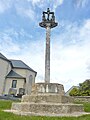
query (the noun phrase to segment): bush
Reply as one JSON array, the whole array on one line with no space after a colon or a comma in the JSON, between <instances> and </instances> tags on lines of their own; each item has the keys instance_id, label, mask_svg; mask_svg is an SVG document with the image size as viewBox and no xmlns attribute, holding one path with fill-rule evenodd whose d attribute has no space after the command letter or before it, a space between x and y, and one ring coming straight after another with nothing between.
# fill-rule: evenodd
<instances>
[{"instance_id":1,"label":"bush","mask_svg":"<svg viewBox=\"0 0 90 120\"><path fill-rule=\"evenodd\" d=\"M74 88L70 91L69 95L72 96L90 96L90 80L88 80L84 81L84 82L79 84L79 88L77 89L78 88Z\"/></svg>"},{"instance_id":2,"label":"bush","mask_svg":"<svg viewBox=\"0 0 90 120\"><path fill-rule=\"evenodd\" d=\"M79 89L75 88L73 88L69 94L71 96L78 96L79 94Z\"/></svg>"}]
</instances>

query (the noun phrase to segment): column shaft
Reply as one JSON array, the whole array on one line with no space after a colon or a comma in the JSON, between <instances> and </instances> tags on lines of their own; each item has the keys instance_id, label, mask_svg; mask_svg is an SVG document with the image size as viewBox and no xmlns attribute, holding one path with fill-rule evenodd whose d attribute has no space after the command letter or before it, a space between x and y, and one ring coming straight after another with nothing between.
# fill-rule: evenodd
<instances>
[{"instance_id":1,"label":"column shaft","mask_svg":"<svg viewBox=\"0 0 90 120\"><path fill-rule=\"evenodd\" d=\"M46 83L50 83L50 26L47 26L46 29L46 47L45 60L45 81Z\"/></svg>"}]
</instances>

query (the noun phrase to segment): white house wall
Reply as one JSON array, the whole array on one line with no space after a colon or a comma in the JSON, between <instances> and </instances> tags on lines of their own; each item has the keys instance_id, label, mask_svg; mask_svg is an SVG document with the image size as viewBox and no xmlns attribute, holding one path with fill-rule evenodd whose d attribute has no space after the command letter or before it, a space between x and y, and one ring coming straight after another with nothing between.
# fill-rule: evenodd
<instances>
[{"instance_id":1,"label":"white house wall","mask_svg":"<svg viewBox=\"0 0 90 120\"><path fill-rule=\"evenodd\" d=\"M26 73L27 77L26 75L27 80L26 78L27 82L26 81L27 90L27 94L31 94L31 90L32 86L31 83L32 82L33 85L35 82L35 73L31 71L27 70L27 75ZM30 83L29 78L30 80L30 75L32 75L33 79L32 80Z\"/></svg>"},{"instance_id":2,"label":"white house wall","mask_svg":"<svg viewBox=\"0 0 90 120\"><path fill-rule=\"evenodd\" d=\"M7 78L6 81L5 93L3 94L8 94L10 88L12 88L12 82L13 80L17 80L17 86L16 84L17 93L16 94L20 93L19 92L19 88L24 88L25 80L24 79L12 78Z\"/></svg>"},{"instance_id":3,"label":"white house wall","mask_svg":"<svg viewBox=\"0 0 90 120\"><path fill-rule=\"evenodd\" d=\"M7 74L11 71L11 66L9 62L5 60L0 58L0 95L3 94L5 86L5 78Z\"/></svg>"},{"instance_id":4,"label":"white house wall","mask_svg":"<svg viewBox=\"0 0 90 120\"><path fill-rule=\"evenodd\" d=\"M20 75L25 78L26 78L26 94L30 94L31 92L31 85L29 81L29 78L31 74L33 78L32 83L33 85L35 82L35 72L29 71L31 70L23 69L18 69L14 68L13 70Z\"/></svg>"},{"instance_id":5,"label":"white house wall","mask_svg":"<svg viewBox=\"0 0 90 120\"><path fill-rule=\"evenodd\" d=\"M26 78L26 82L30 81L29 80L29 76L32 75L33 77L33 83L35 83L35 73L29 70L25 69L18 69L14 68L13 71L14 71L23 77Z\"/></svg>"}]
</instances>

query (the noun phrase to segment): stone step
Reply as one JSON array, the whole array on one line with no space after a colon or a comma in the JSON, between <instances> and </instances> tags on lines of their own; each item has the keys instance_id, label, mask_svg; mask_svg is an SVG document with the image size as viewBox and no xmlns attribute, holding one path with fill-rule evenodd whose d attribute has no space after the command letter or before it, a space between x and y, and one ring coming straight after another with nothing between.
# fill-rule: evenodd
<instances>
[{"instance_id":1,"label":"stone step","mask_svg":"<svg viewBox=\"0 0 90 120\"><path fill-rule=\"evenodd\" d=\"M22 97L22 102L28 102L41 103L45 102L48 103L48 102L51 103L49 102L54 103L73 103L73 101L74 101L72 97L66 96L61 96L57 94L39 94L37 95L26 95Z\"/></svg>"},{"instance_id":2,"label":"stone step","mask_svg":"<svg viewBox=\"0 0 90 120\"><path fill-rule=\"evenodd\" d=\"M82 104L62 104L56 103L58 104L54 103L30 103L22 102L20 103L13 103L12 106L12 110L17 110L19 112L25 112L29 113L27 112L35 113L48 114L46 113L50 114L48 113L53 114L62 114L63 113L64 114L78 112L84 112L84 109Z\"/></svg>"}]
</instances>

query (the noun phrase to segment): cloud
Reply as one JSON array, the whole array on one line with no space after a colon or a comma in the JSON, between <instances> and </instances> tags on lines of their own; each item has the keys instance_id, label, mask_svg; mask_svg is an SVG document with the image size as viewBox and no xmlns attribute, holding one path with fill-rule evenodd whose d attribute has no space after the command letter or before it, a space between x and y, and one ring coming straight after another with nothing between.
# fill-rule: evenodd
<instances>
[{"instance_id":1,"label":"cloud","mask_svg":"<svg viewBox=\"0 0 90 120\"><path fill-rule=\"evenodd\" d=\"M46 10L48 6L49 8L50 6L51 10L55 11L58 6L62 5L64 0L46 0L48 1L44 0L22 0L24 1L16 0L17 1L11 0L6 0L8 1L4 0L0 0L0 13L5 13L3 12L10 10L8 9L12 9L12 7L16 10L17 14L22 16L25 17L29 18L30 20L35 21L38 15L37 16L38 12L36 14L35 10L38 8L45 10L44 9Z\"/></svg>"},{"instance_id":2,"label":"cloud","mask_svg":"<svg viewBox=\"0 0 90 120\"><path fill-rule=\"evenodd\" d=\"M19 52L20 50L20 49L19 45L18 45L14 43L12 38L6 34L4 33L0 33L0 51L3 51L5 53L9 52L10 53Z\"/></svg>"},{"instance_id":3,"label":"cloud","mask_svg":"<svg viewBox=\"0 0 90 120\"><path fill-rule=\"evenodd\" d=\"M90 76L87 71L87 62L90 58L89 52L90 50L90 32L90 20L85 20L82 26L72 25L72 24L67 25L65 29L66 29L63 33L54 38L55 42L53 45L52 54L54 55L51 57L55 59L52 62L52 70L54 70L52 73L53 74L55 70L56 71L56 75L57 73L56 78L57 81L59 77L60 79L63 83L66 82L69 84L75 85L84 80ZM69 78L70 79L72 79L72 83L68 83ZM53 78L52 79L53 81Z\"/></svg>"},{"instance_id":4,"label":"cloud","mask_svg":"<svg viewBox=\"0 0 90 120\"><path fill-rule=\"evenodd\" d=\"M64 26L65 27L63 33L58 33L60 34L56 35L52 38L51 45L51 82L56 82L64 84L66 89L68 88L66 87L71 87L69 86L80 84L78 83L82 82L90 76L87 71L87 62L90 58L90 54L89 53L90 49L89 45L90 47L90 29L89 24L90 26L90 20L86 20L81 24L83 25L79 26L75 23L71 24L70 23ZM40 62L37 59L37 63L41 69L42 70L38 69L37 81L39 79L43 80L42 79L41 74L44 75L44 70L41 63L44 62L41 57ZM38 51L39 57L38 54L36 58L40 57L40 55ZM39 44L37 48L40 48L40 46ZM44 76L43 77L44 80Z\"/></svg>"},{"instance_id":5,"label":"cloud","mask_svg":"<svg viewBox=\"0 0 90 120\"><path fill-rule=\"evenodd\" d=\"M34 20L35 19L35 15L36 15L33 8L31 6L33 5L29 4L28 3L27 1L23 1L15 0L17 1L11 0L6 0L8 1L4 0L0 0L0 13L3 13L7 10L13 7L16 9L17 13L18 14L23 16L26 17L31 18L29 19Z\"/></svg>"},{"instance_id":6,"label":"cloud","mask_svg":"<svg viewBox=\"0 0 90 120\"><path fill-rule=\"evenodd\" d=\"M40 3L41 1L41 3L46 1L42 0L27 0L28 2L32 2L34 4Z\"/></svg>"},{"instance_id":7,"label":"cloud","mask_svg":"<svg viewBox=\"0 0 90 120\"><path fill-rule=\"evenodd\" d=\"M63 1L65 0L52 0L54 1L50 0L50 4L51 2L52 4L53 11L55 11L57 7L58 7L63 4Z\"/></svg>"},{"instance_id":8,"label":"cloud","mask_svg":"<svg viewBox=\"0 0 90 120\"><path fill-rule=\"evenodd\" d=\"M86 79L90 77L89 73L90 67L90 61L89 63L90 57L90 53L89 55L90 47L90 19L83 21L82 25L79 25L75 23L71 24L71 23L63 25L64 29L64 30L61 34L61 32L53 37L53 35L52 35L54 32L51 33L52 37L51 44L51 82L61 83L64 84L66 91L70 86L75 85L77 85L82 82ZM3 45L1 42L2 50L0 46L1 51L7 50L7 57L11 59L20 59L22 60L32 68L37 71L38 74L37 75L36 82L39 82L44 81L44 77L45 55L45 39L44 37L40 38L39 37L37 41L31 41L24 43L24 46L21 42L21 44L16 44L9 38L5 35L2 40L3 40ZM60 29L62 28L58 28L58 32ZM12 50L12 53L10 53L10 50ZM12 47L14 46L15 48L13 49ZM8 39L8 43L7 41ZM22 48L24 49L21 49Z\"/></svg>"},{"instance_id":9,"label":"cloud","mask_svg":"<svg viewBox=\"0 0 90 120\"><path fill-rule=\"evenodd\" d=\"M75 3L77 7L82 7L82 8L86 6L88 4L89 0L75 0Z\"/></svg>"},{"instance_id":10,"label":"cloud","mask_svg":"<svg viewBox=\"0 0 90 120\"><path fill-rule=\"evenodd\" d=\"M35 12L31 9L33 8L28 7L30 8L17 7L16 9L18 14L22 16L27 17L34 21L35 19Z\"/></svg>"},{"instance_id":11,"label":"cloud","mask_svg":"<svg viewBox=\"0 0 90 120\"><path fill-rule=\"evenodd\" d=\"M0 13L3 13L4 12L11 7L13 0L6 0L8 1L4 0L0 0Z\"/></svg>"},{"instance_id":12,"label":"cloud","mask_svg":"<svg viewBox=\"0 0 90 120\"><path fill-rule=\"evenodd\" d=\"M19 43L23 37L23 41L24 39L24 36L27 40L32 37L30 36L32 35L29 35L22 29L18 31L17 31L13 28L8 28L6 29L5 29L1 31L0 32L0 51L1 51L7 54L8 53L13 54L11 53L15 54L16 53L17 54L18 53L19 55L24 45L24 40L23 42L21 47L21 45L19 45ZM20 37L21 35L21 39Z\"/></svg>"},{"instance_id":13,"label":"cloud","mask_svg":"<svg viewBox=\"0 0 90 120\"><path fill-rule=\"evenodd\" d=\"M58 6L62 5L64 0L46 0L48 1L44 0L27 0L27 1L32 3L34 7L35 6L36 6L43 9L44 8L50 7L51 9L55 11Z\"/></svg>"}]
</instances>

